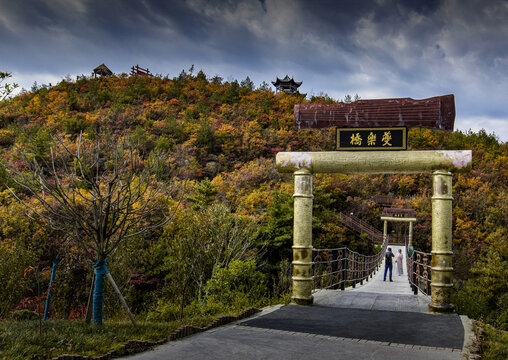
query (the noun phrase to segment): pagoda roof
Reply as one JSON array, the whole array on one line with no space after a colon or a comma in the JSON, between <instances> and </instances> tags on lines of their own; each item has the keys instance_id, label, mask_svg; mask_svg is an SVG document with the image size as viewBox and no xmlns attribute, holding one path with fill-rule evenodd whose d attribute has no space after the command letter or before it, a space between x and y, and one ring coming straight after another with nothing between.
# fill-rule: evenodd
<instances>
[{"instance_id":1,"label":"pagoda roof","mask_svg":"<svg viewBox=\"0 0 508 360\"><path fill-rule=\"evenodd\" d=\"M94 69L93 70L94 73L97 73L103 75L112 75L113 73L104 63L98 66Z\"/></svg>"},{"instance_id":2,"label":"pagoda roof","mask_svg":"<svg viewBox=\"0 0 508 360\"><path fill-rule=\"evenodd\" d=\"M293 77L291 78L287 75L282 79L281 79L277 77L277 80L274 82L273 80L272 83L275 86L279 86L277 85L286 83L285 84L289 83L294 85L299 86L303 83L301 82L296 82Z\"/></svg>"}]
</instances>

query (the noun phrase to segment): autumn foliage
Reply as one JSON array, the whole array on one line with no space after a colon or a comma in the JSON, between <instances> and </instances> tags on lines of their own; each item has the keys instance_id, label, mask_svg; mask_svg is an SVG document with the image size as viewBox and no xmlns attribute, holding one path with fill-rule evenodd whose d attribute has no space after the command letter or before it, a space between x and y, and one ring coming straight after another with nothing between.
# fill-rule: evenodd
<instances>
[{"instance_id":1,"label":"autumn foliage","mask_svg":"<svg viewBox=\"0 0 508 360\"><path fill-rule=\"evenodd\" d=\"M137 312L153 312L162 298L173 298L177 308L207 298L206 289L217 288L218 277L243 267L227 270L230 263L218 263L198 268L190 262L177 267L171 261L178 255L192 257L193 251L174 241L192 238L193 247L209 246L203 229L195 228L193 236L184 225L189 221L199 221L202 227L216 224L215 216L220 216L229 224L256 224L256 231L250 228L246 235L250 248L234 258L252 267L252 257L263 275L256 274L256 288L266 287L263 296L270 296L278 286L280 271L291 255L292 207L292 177L276 172L274 160L276 153L282 151L329 151L334 149L335 136L332 130L296 131L293 126L293 108L295 104L311 102L330 102L331 98L275 93L264 88L254 90L250 82L224 81L221 77L183 71L177 78L122 75L98 78L79 77L75 80L63 80L55 86L36 87L0 104L0 158L5 163L10 161L23 172L23 163L16 163L14 148L35 147L42 156L48 156L52 135L57 135L71 145L79 135L92 140L97 133L106 131L114 136L127 138L136 148L141 167L155 152L168 154L158 168L159 178L166 182L172 199L179 199L187 179L181 214L175 217L177 223L133 239L112 255L111 272L116 271L118 279L128 293L128 298ZM501 277L508 261L506 257L508 217L508 148L483 130L478 133L446 132L412 128L408 136L410 149L473 149L472 172L454 175L453 181L454 207L453 226L456 283L473 295L477 287L500 295L503 301L485 300L486 304L475 316L481 316L487 311L506 311L506 277ZM353 250L372 251L372 247L346 230L340 223L339 212L353 213L378 229L382 229L379 217L384 207L373 200L376 195L392 195L397 207L414 208L417 216L414 239L416 247L429 252L431 241L431 180L429 175L337 175L315 175L313 236L315 247L351 246ZM54 314L65 317L77 317L86 301L91 274L89 261L81 249L68 243L54 247L64 235L50 231L46 224L30 222L24 215L25 209L2 188L0 194L0 316L4 316L29 296L19 285L23 280L23 269L43 261L50 261L57 255L63 258L54 296ZM185 283L171 275L183 270L182 266L192 268L197 277ZM134 274L142 274L148 285L129 281ZM218 203L224 204L220 211L206 209ZM10 181L0 166L0 180ZM404 233L405 228L393 228L395 232ZM114 313L113 306L105 311Z\"/></svg>"}]
</instances>

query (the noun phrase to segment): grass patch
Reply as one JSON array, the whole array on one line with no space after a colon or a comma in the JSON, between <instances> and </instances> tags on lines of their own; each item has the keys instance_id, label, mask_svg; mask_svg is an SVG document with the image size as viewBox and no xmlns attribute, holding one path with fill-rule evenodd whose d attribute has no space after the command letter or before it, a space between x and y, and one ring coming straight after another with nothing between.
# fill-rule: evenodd
<instances>
[{"instance_id":1,"label":"grass patch","mask_svg":"<svg viewBox=\"0 0 508 360\"><path fill-rule=\"evenodd\" d=\"M103 327L79 321L55 320L43 322L41 335L39 331L39 322L35 320L24 320L22 321L0 321L0 359L46 359L64 354L76 354L90 356L98 356L117 349L129 340L157 341L168 337L170 333L180 327L181 323L177 321L167 322L158 322L138 321L139 327L134 327L129 321L119 320L111 320L105 321ZM185 325L204 326L213 321L217 316L202 316L184 321Z\"/></svg>"}]
</instances>

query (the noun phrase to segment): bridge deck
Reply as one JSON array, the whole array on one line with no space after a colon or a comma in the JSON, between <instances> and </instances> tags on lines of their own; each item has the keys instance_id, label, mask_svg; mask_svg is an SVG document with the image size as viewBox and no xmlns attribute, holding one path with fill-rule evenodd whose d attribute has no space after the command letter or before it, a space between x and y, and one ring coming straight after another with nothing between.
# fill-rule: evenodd
<instances>
[{"instance_id":1,"label":"bridge deck","mask_svg":"<svg viewBox=\"0 0 508 360\"><path fill-rule=\"evenodd\" d=\"M386 281L383 281L384 271L384 262L377 273L370 279L362 285L357 284L355 288L350 287L343 291L339 290L318 290L314 295L314 304L325 306L355 309L396 311L427 313L430 301L430 297L420 294L414 296L408 283L406 264L403 260L403 276L397 276L395 263L392 278L393 282L389 282L388 274ZM394 254L397 254L400 248L404 254L405 252L404 246L399 246L395 245L391 247Z\"/></svg>"}]
</instances>

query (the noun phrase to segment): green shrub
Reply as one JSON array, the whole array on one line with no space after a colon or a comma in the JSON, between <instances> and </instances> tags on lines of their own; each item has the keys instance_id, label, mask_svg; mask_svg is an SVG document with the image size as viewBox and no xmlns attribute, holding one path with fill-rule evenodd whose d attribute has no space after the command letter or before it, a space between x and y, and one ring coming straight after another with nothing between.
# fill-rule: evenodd
<instances>
[{"instance_id":1,"label":"green shrub","mask_svg":"<svg viewBox=\"0 0 508 360\"><path fill-rule=\"evenodd\" d=\"M483 344L483 349L482 360L503 360L508 358L508 333L503 331L498 330L487 326L485 329L486 338Z\"/></svg>"},{"instance_id":2,"label":"green shrub","mask_svg":"<svg viewBox=\"0 0 508 360\"><path fill-rule=\"evenodd\" d=\"M2 318L8 314L23 298L28 295L26 291L22 286L25 282L24 274L23 273L26 268L33 263L35 258L33 253L31 251L27 250L18 251L15 255L10 251L0 246L0 277L2 280L2 285L0 288L0 318Z\"/></svg>"},{"instance_id":3,"label":"green shrub","mask_svg":"<svg viewBox=\"0 0 508 360\"><path fill-rule=\"evenodd\" d=\"M28 310L18 310L11 313L10 312L9 318L10 320L17 321L34 320L38 320L40 316L41 315L36 312Z\"/></svg>"},{"instance_id":4,"label":"green shrub","mask_svg":"<svg viewBox=\"0 0 508 360\"><path fill-rule=\"evenodd\" d=\"M86 130L89 126L90 124L87 120L85 116L86 115L79 114L74 117L71 117L64 119L62 125L66 133L73 135L78 134L82 131Z\"/></svg>"},{"instance_id":5,"label":"green shrub","mask_svg":"<svg viewBox=\"0 0 508 360\"><path fill-rule=\"evenodd\" d=\"M227 305L233 305L246 304L253 301L258 301L263 298L266 294L267 289L266 284L266 276L261 272L256 270L255 260L242 261L238 260L232 261L228 267L216 270L211 279L207 282L205 290L210 301Z\"/></svg>"},{"instance_id":6,"label":"green shrub","mask_svg":"<svg viewBox=\"0 0 508 360\"><path fill-rule=\"evenodd\" d=\"M281 300L281 302L286 303L286 299L291 298L292 292L292 264L288 260L284 260L278 263L278 273L276 278L274 278L273 289L273 297Z\"/></svg>"},{"instance_id":7,"label":"green shrub","mask_svg":"<svg viewBox=\"0 0 508 360\"><path fill-rule=\"evenodd\" d=\"M490 244L487 254L475 263L471 271L472 276L466 281L463 287L455 291L452 295L452 301L456 306L459 313L466 314L472 318L481 319L490 324L503 330L508 330L508 289L506 286L506 279L508 279L508 232L504 229L500 229L489 235L487 240Z\"/></svg>"},{"instance_id":8,"label":"green shrub","mask_svg":"<svg viewBox=\"0 0 508 360\"><path fill-rule=\"evenodd\" d=\"M458 312L462 314L466 314L470 317L476 319L484 319L486 315L490 312L489 305L489 295L479 293L473 286L468 285L463 288L459 290L455 290L452 294L452 302L455 306Z\"/></svg>"},{"instance_id":9,"label":"green shrub","mask_svg":"<svg viewBox=\"0 0 508 360\"><path fill-rule=\"evenodd\" d=\"M207 316L219 316L223 314L240 312L246 308L253 306L257 306L265 300L267 295L266 276L259 271L256 271L255 260L241 261L236 260L231 262L227 268L218 269L206 284L205 291L208 294L204 300L196 299L186 305L183 309L183 318L191 318ZM180 319L181 304L167 298L161 298L157 302L153 309L148 312L147 317L147 321L174 321Z\"/></svg>"},{"instance_id":10,"label":"green shrub","mask_svg":"<svg viewBox=\"0 0 508 360\"><path fill-rule=\"evenodd\" d=\"M13 131L2 129L0 129L0 146L10 146L14 144L15 139L15 135Z\"/></svg>"},{"instance_id":11,"label":"green shrub","mask_svg":"<svg viewBox=\"0 0 508 360\"><path fill-rule=\"evenodd\" d=\"M180 311L180 306L177 304L169 302L165 299L160 299L157 303L153 310L149 311L147 315L147 321L173 321L178 319Z\"/></svg>"},{"instance_id":12,"label":"green shrub","mask_svg":"<svg viewBox=\"0 0 508 360\"><path fill-rule=\"evenodd\" d=\"M175 146L175 143L173 139L166 136L160 136L155 143L155 150L162 152L168 152L174 150Z\"/></svg>"}]
</instances>

